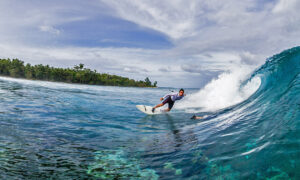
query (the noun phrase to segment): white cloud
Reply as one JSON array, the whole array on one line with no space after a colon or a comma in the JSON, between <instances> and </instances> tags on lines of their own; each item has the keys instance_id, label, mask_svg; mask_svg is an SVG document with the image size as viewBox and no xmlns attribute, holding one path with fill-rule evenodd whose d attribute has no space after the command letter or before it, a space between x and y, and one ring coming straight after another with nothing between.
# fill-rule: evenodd
<instances>
[{"instance_id":1,"label":"white cloud","mask_svg":"<svg viewBox=\"0 0 300 180\"><path fill-rule=\"evenodd\" d=\"M172 38L176 39L192 35L194 27L196 15L200 13L196 7L197 4L195 0L189 1L189 2L177 0L171 1L160 1L156 0L150 1L141 1L119 0L113 1L107 0L103 0L106 4L115 9L119 16L129 21L131 21L143 26L162 32L166 34Z\"/></svg>"},{"instance_id":2,"label":"white cloud","mask_svg":"<svg viewBox=\"0 0 300 180\"><path fill-rule=\"evenodd\" d=\"M43 3L21 3L15 0L0 2L0 26L6 28L0 28L0 57L18 58L34 64L42 63L57 66L72 66L79 63L83 63L100 71L122 75L138 79L143 79L147 76L158 81L160 86L177 86L183 84L195 86L203 85L201 80L231 69L233 65L240 64L254 65L258 66L264 62L265 58L288 48L299 45L300 39L300 15L298 11L300 4L297 0L282 0L270 1L248 0L241 1L235 0L193 0L189 1L179 0L166 1L152 0L139 1L123 0L71 1L67 2L55 1L43 1ZM173 47L169 49L123 48L116 47L104 48L74 47L53 47L45 45L27 43L40 39L38 35L30 37L26 35L33 29L52 34L62 36L64 31L60 26L70 22L80 22L96 16L101 16L102 13L132 22L140 26L141 30L151 29L162 33L172 42ZM111 42L116 40L107 38L101 42ZM199 80L199 84L192 82Z\"/></svg>"},{"instance_id":3,"label":"white cloud","mask_svg":"<svg viewBox=\"0 0 300 180\"><path fill-rule=\"evenodd\" d=\"M295 0L279 0L277 4L275 6L272 11L275 13L280 13L290 11L290 10L296 8L297 6L297 2L299 6L299 1ZM297 10L299 10L298 8Z\"/></svg>"},{"instance_id":4,"label":"white cloud","mask_svg":"<svg viewBox=\"0 0 300 180\"><path fill-rule=\"evenodd\" d=\"M44 25L40 26L39 25L39 29L43 32L47 32L52 34L59 35L60 34L60 30L53 28L55 27Z\"/></svg>"},{"instance_id":5,"label":"white cloud","mask_svg":"<svg viewBox=\"0 0 300 180\"><path fill-rule=\"evenodd\" d=\"M201 67L201 66L196 65L192 64L183 64L182 66L181 64L181 69L186 72L195 73L201 73L203 71Z\"/></svg>"},{"instance_id":6,"label":"white cloud","mask_svg":"<svg viewBox=\"0 0 300 180\"><path fill-rule=\"evenodd\" d=\"M300 15L293 10L300 9L298 4L295 8L296 0L286 1L287 0L276 1L260 1L247 0L243 1L233 0L222 1L216 0L199 0L185 1L181 0L171 1L160 1L156 0L148 1L122 1L118 0L114 1L102 0L108 5L115 10L119 17L128 20L145 27L157 30L169 36L175 45L174 52L180 54L184 53L189 54L198 54L204 51L224 51L249 52L266 56L270 56L274 53L293 46L300 40L299 21ZM283 17L273 13L275 12L284 10L287 14Z\"/></svg>"},{"instance_id":7,"label":"white cloud","mask_svg":"<svg viewBox=\"0 0 300 180\"><path fill-rule=\"evenodd\" d=\"M38 47L40 48L34 47L15 45L0 44L0 51L1 53L0 58L17 58L33 65L38 64L48 64L57 67L71 68L80 63L84 63L87 68L95 69L99 72L119 75L124 76L138 80L143 80L147 77L154 81L158 81L160 86L170 86L177 87L178 85L182 87L196 87L201 86L204 81L201 78L198 83L193 82L192 78L196 78L199 79L199 73L196 77L187 71L182 69L182 57L171 57L163 55L169 53L168 50L148 50L135 48L92 48L70 47L60 48ZM202 69L205 70L213 68L216 68L212 66L208 66ZM224 68L224 64L220 63L219 65ZM170 60L177 63L170 64ZM215 58L213 54L211 58ZM203 76L204 79L207 78Z\"/></svg>"}]
</instances>

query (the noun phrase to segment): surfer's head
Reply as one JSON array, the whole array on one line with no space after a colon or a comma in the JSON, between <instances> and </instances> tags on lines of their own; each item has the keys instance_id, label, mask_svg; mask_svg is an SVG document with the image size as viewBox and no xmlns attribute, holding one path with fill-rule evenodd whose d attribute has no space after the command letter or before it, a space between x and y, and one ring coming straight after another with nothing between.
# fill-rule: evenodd
<instances>
[{"instance_id":1,"label":"surfer's head","mask_svg":"<svg viewBox=\"0 0 300 180\"><path fill-rule=\"evenodd\" d=\"M179 96L183 96L184 94L184 89L180 89L179 92Z\"/></svg>"}]
</instances>

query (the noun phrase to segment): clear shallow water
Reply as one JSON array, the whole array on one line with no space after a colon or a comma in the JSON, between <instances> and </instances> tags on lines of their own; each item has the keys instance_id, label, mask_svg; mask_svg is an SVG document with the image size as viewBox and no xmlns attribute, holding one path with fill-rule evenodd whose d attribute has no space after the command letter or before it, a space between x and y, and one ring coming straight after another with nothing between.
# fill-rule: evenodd
<instances>
[{"instance_id":1,"label":"clear shallow water","mask_svg":"<svg viewBox=\"0 0 300 180\"><path fill-rule=\"evenodd\" d=\"M299 93L300 52L299 48L294 48L268 59L265 65L252 74L252 78L259 77L262 81L258 90L250 97L241 103L224 109L212 112L199 112L198 115L208 115L205 120L190 120L192 115L181 110L175 110L168 114L155 116L145 116L134 107L138 104L146 104L153 105L158 103L161 96L169 92L167 88L129 88L76 85L0 78L0 134L0 179L64 179L114 179L220 179L300 179L300 140ZM187 89L187 94L196 93L196 89Z\"/></svg>"}]
</instances>

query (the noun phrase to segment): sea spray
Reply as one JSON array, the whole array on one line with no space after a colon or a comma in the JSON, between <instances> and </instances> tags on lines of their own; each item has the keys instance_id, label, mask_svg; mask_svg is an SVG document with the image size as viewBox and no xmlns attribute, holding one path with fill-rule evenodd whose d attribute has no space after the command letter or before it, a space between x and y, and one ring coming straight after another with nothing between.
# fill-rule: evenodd
<instances>
[{"instance_id":1,"label":"sea spray","mask_svg":"<svg viewBox=\"0 0 300 180\"><path fill-rule=\"evenodd\" d=\"M187 96L184 100L176 105L176 108L180 109L184 109L184 110L189 112L202 111L213 111L227 107L241 102L246 99L252 94L259 88L261 82L259 77L254 78L250 80L245 84L242 83L249 78L250 74L254 67L244 66L237 66L239 67L234 67L231 71L220 74L216 79L214 79L209 83L202 89L195 93Z\"/></svg>"}]
</instances>

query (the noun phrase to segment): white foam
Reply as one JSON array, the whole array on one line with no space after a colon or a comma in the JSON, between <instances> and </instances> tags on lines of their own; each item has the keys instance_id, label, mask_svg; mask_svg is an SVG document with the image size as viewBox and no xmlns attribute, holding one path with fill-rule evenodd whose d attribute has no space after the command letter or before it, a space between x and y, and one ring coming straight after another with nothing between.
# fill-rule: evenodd
<instances>
[{"instance_id":1,"label":"white foam","mask_svg":"<svg viewBox=\"0 0 300 180\"><path fill-rule=\"evenodd\" d=\"M121 93L127 92L127 93L139 91L140 92L146 92L153 93L153 88L142 88L128 87L108 86L94 85L80 84L76 84L60 82L55 82L36 80L20 79L16 78L0 76L0 80L11 82L19 83L19 84L36 86L54 89L60 89L79 90L85 91L100 92L106 91L113 92L123 92Z\"/></svg>"},{"instance_id":2,"label":"white foam","mask_svg":"<svg viewBox=\"0 0 300 180\"><path fill-rule=\"evenodd\" d=\"M261 81L259 77L254 78L245 85L241 86L243 82L247 79L252 71L252 68L239 66L233 69L229 72L224 73L219 75L217 79L214 79L203 88L199 91L186 97L180 102L176 105L176 109L183 109L188 112L210 111L214 111L220 109L239 103L245 100L255 92L259 88Z\"/></svg>"}]
</instances>

